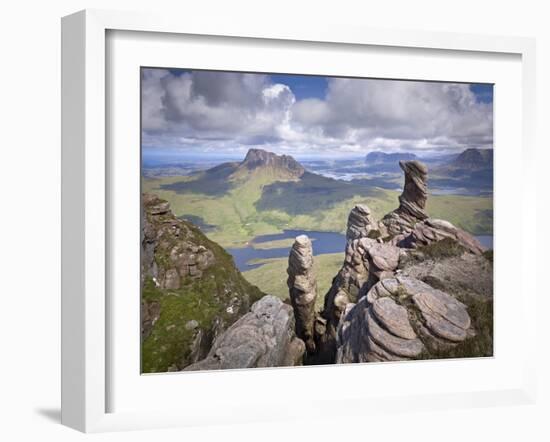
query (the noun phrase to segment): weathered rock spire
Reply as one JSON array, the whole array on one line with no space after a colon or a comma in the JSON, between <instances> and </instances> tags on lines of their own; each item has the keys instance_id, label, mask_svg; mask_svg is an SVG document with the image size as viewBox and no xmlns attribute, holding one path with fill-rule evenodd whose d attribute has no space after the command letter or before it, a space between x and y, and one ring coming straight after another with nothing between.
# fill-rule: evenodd
<instances>
[{"instance_id":1,"label":"weathered rock spire","mask_svg":"<svg viewBox=\"0 0 550 442\"><path fill-rule=\"evenodd\" d=\"M369 236L369 232L376 229L376 223L371 215L371 211L366 205L358 204L351 211L348 218L346 237L347 242L364 237Z\"/></svg>"},{"instance_id":2,"label":"weathered rock spire","mask_svg":"<svg viewBox=\"0 0 550 442\"><path fill-rule=\"evenodd\" d=\"M308 353L314 352L315 346L313 331L315 316L315 303L317 296L317 288L315 276L313 270L313 258L312 245L310 239L305 235L301 235L296 238L289 255L288 267L287 271L288 275L287 283L289 290L291 302L294 309L296 324L296 335L305 342Z\"/></svg>"},{"instance_id":3,"label":"weathered rock spire","mask_svg":"<svg viewBox=\"0 0 550 442\"><path fill-rule=\"evenodd\" d=\"M416 161L400 161L399 164L405 174L405 182L403 191L399 198L400 206L395 210L386 215L382 221L386 226L390 234L394 235L411 231L415 224L428 218L426 210L427 192L427 181L428 171L426 166L422 162Z\"/></svg>"}]
</instances>

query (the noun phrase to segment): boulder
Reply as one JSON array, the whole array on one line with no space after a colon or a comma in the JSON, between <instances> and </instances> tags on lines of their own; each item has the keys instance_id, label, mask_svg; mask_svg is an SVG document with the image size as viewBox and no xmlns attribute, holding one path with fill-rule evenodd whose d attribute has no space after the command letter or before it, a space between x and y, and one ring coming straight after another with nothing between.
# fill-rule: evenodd
<instances>
[{"instance_id":1,"label":"boulder","mask_svg":"<svg viewBox=\"0 0 550 442\"><path fill-rule=\"evenodd\" d=\"M372 287L370 291L355 304L348 305L338 327L336 345L336 363L396 361L428 357L441 349L449 348L475 335L466 306L452 296L421 281L410 277L399 276L382 280Z\"/></svg>"},{"instance_id":2,"label":"boulder","mask_svg":"<svg viewBox=\"0 0 550 442\"><path fill-rule=\"evenodd\" d=\"M274 296L267 295L252 305L251 310L215 339L211 348L206 358L194 364L187 366L184 371L248 368L259 367L273 367L289 365L300 365L305 349L303 341L296 337L294 331L294 316L292 308Z\"/></svg>"}]
</instances>

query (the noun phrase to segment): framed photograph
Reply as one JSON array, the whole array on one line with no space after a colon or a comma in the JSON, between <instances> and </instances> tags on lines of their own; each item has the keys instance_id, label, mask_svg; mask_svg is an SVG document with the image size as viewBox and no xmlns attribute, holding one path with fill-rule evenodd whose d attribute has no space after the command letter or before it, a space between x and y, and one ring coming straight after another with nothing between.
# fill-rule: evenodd
<instances>
[{"instance_id":1,"label":"framed photograph","mask_svg":"<svg viewBox=\"0 0 550 442\"><path fill-rule=\"evenodd\" d=\"M531 39L334 27L280 28L246 23L214 24L196 20L104 11L85 11L63 18L62 351L62 423L85 432L343 415L532 402L534 395L534 315L536 291L526 263L535 246L528 238L527 221L534 216L533 177L528 172L533 160L534 43ZM508 248L505 232L513 229L522 247Z\"/></svg>"}]
</instances>

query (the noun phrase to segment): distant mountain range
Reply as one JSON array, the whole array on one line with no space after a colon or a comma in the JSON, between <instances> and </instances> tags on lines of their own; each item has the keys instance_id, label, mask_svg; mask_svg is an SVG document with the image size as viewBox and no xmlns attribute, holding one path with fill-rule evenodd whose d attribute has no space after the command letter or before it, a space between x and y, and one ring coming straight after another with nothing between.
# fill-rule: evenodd
<instances>
[{"instance_id":1,"label":"distant mountain range","mask_svg":"<svg viewBox=\"0 0 550 442\"><path fill-rule=\"evenodd\" d=\"M383 214L394 208L397 200L397 192L403 185L403 173L380 173L386 164L381 164L371 173L366 171L366 165L362 162L356 166L362 170L348 181L313 172L288 155L279 155L259 149L251 149L242 161L230 161L183 176L144 178L142 183L143 191L154 193L170 201L177 217L190 220L207 231L210 238L228 247L240 247L255 236L287 229L295 229L340 232L346 227L342 223L346 213L354 204L366 204L376 213ZM432 213L437 217L447 219L464 229L475 233L492 231L491 217L491 200L479 199L464 200L454 195L479 195L492 193L492 178L491 169L465 173L463 169L456 169L459 173L458 178L451 174L455 169L442 170L441 174L434 173L435 165L431 162L428 166L430 173L428 188L430 193L441 194L432 199ZM395 163L386 160L387 167L399 167L397 158L393 156ZM459 210L449 214L449 207L461 206ZM442 201L452 201L454 205L445 205Z\"/></svg>"},{"instance_id":2,"label":"distant mountain range","mask_svg":"<svg viewBox=\"0 0 550 442\"><path fill-rule=\"evenodd\" d=\"M420 157L413 153L408 152L398 153L387 153L379 151L370 152L366 156L365 161L367 169L373 169L379 171L393 171L400 172L399 165L399 161L419 160L429 165L432 164L437 166L437 169L461 169L465 171L474 171L491 168L493 167L493 149L487 149L469 148L458 154L445 155L434 157Z\"/></svg>"},{"instance_id":3,"label":"distant mountain range","mask_svg":"<svg viewBox=\"0 0 550 442\"><path fill-rule=\"evenodd\" d=\"M192 174L193 179L165 184L161 188L182 193L198 193L213 196L220 196L253 182L255 188L261 189L262 197L257 203L258 208L266 210L271 209L282 209L290 213L298 214L337 203L339 198L348 198L355 195L372 196L378 188L393 189L400 185L392 175L401 173L398 161L425 160L412 153L394 153L372 152L367 155L364 172L373 176L344 181L308 171L290 155L280 155L260 149L250 149L242 162L227 162ZM426 161L430 172L430 185L434 188L442 188L485 189L492 192L493 170L493 149L468 149L459 154L439 157L439 161Z\"/></svg>"},{"instance_id":4,"label":"distant mountain range","mask_svg":"<svg viewBox=\"0 0 550 442\"><path fill-rule=\"evenodd\" d=\"M418 159L417 155L410 153L387 153L379 151L374 151L366 155L366 172L373 173L395 173L400 174L401 170L399 166L399 161L409 161Z\"/></svg>"},{"instance_id":5,"label":"distant mountain range","mask_svg":"<svg viewBox=\"0 0 550 442\"><path fill-rule=\"evenodd\" d=\"M410 153L387 153L379 151L369 152L366 157L366 161L367 165L384 164L391 163L395 163L402 160L407 161L414 160L418 159L417 155Z\"/></svg>"},{"instance_id":6,"label":"distant mountain range","mask_svg":"<svg viewBox=\"0 0 550 442\"><path fill-rule=\"evenodd\" d=\"M493 167L493 149L482 149L470 148L459 154L454 160L450 162L449 166L456 169L462 169L471 171L476 170L488 169Z\"/></svg>"}]
</instances>

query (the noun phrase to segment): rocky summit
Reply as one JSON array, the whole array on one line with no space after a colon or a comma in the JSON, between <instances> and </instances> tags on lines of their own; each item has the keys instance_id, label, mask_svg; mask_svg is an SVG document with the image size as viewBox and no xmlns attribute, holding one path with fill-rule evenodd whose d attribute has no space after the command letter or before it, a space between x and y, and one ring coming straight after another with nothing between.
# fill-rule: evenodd
<instances>
[{"instance_id":1,"label":"rocky summit","mask_svg":"<svg viewBox=\"0 0 550 442\"><path fill-rule=\"evenodd\" d=\"M306 364L392 361L439 357L454 354L474 356L492 355L492 261L484 255L485 250L474 237L444 220L431 219L426 211L427 191L427 168L417 161L400 162L405 175L405 185L398 208L377 222L367 205L357 205L351 210L348 219L344 262L325 296L324 309L314 317L314 346L307 345ZM296 250L307 243L307 257L311 254L307 238L299 237L291 251L289 262L289 275L296 259ZM475 325L468 311L471 306L477 315ZM293 304L297 316L303 314L301 306ZM308 277L308 287L316 286L311 273ZM475 344L462 344L472 339ZM289 283L291 298L293 286ZM308 322L312 318L308 311Z\"/></svg>"},{"instance_id":2,"label":"rocky summit","mask_svg":"<svg viewBox=\"0 0 550 442\"><path fill-rule=\"evenodd\" d=\"M167 202L153 195L143 194L142 199L141 273L142 292L141 311L142 363L144 372L154 372L178 370L206 356L214 339L250 309L250 305L262 296L261 292L245 280L235 266L232 257L221 247L207 238L199 229L188 222L178 219L173 215Z\"/></svg>"},{"instance_id":3,"label":"rocky summit","mask_svg":"<svg viewBox=\"0 0 550 442\"><path fill-rule=\"evenodd\" d=\"M238 166L236 170L233 174L234 177L240 177L252 172L260 172L266 175L272 176L276 176L282 179L299 179L305 172L304 167L291 156L287 155L280 155L260 149L249 149L245 158Z\"/></svg>"}]
</instances>

